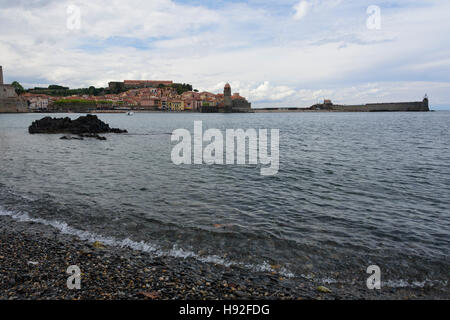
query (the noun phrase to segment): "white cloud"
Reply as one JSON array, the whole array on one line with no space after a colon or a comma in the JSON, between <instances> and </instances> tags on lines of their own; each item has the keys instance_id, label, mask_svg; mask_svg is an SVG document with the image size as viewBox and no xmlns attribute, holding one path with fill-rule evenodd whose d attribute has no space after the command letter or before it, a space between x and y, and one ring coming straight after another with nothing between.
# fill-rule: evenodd
<instances>
[{"instance_id":1,"label":"white cloud","mask_svg":"<svg viewBox=\"0 0 450 320\"><path fill-rule=\"evenodd\" d=\"M295 90L287 86L272 86L269 81L265 81L253 87L251 86L237 88L241 91L240 93L248 97L252 101L258 102L273 101L281 101L286 98L295 94Z\"/></svg>"},{"instance_id":2,"label":"white cloud","mask_svg":"<svg viewBox=\"0 0 450 320\"><path fill-rule=\"evenodd\" d=\"M305 0L302 0L294 6L295 12L296 10L294 17L295 20L300 20L306 15L308 11L310 6L309 2Z\"/></svg>"},{"instance_id":3,"label":"white cloud","mask_svg":"<svg viewBox=\"0 0 450 320\"><path fill-rule=\"evenodd\" d=\"M293 88L286 86L275 86L271 85L269 81L247 83L243 84L240 80L229 81L231 86L233 93L238 93L243 96L244 96L254 103L262 103L279 102L286 98L295 94L297 92ZM200 89L202 90L214 92L222 92L226 82L218 82L215 86L203 88Z\"/></svg>"}]
</instances>

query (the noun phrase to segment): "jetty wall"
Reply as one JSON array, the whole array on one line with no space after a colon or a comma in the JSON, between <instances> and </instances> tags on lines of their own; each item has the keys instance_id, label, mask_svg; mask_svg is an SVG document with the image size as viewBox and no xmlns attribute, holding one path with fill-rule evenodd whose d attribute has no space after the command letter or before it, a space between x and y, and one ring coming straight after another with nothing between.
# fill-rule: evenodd
<instances>
[{"instance_id":1,"label":"jetty wall","mask_svg":"<svg viewBox=\"0 0 450 320\"><path fill-rule=\"evenodd\" d=\"M377 103L361 105L332 105L331 110L347 112L424 112L429 111L428 100L419 102L409 102L387 103Z\"/></svg>"}]
</instances>

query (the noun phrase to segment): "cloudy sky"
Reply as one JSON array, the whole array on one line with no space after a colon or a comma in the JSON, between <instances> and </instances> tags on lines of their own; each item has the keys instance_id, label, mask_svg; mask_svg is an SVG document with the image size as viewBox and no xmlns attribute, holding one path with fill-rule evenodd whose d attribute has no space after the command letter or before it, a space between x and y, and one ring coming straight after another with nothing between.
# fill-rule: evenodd
<instances>
[{"instance_id":1,"label":"cloudy sky","mask_svg":"<svg viewBox=\"0 0 450 320\"><path fill-rule=\"evenodd\" d=\"M254 107L282 106L305 107L325 98L331 99L336 103L352 103L420 100L427 92L434 107L450 106L450 1L436 0L358 1L340 0L250 0L246 1L226 0L100 0L96 1L34 0L0 0L0 63L3 67L6 82L18 81L26 87L60 84L72 87L106 86L109 81L129 79L157 79L191 83L196 89L220 92L226 82L230 82L234 91L249 98Z\"/></svg>"}]
</instances>

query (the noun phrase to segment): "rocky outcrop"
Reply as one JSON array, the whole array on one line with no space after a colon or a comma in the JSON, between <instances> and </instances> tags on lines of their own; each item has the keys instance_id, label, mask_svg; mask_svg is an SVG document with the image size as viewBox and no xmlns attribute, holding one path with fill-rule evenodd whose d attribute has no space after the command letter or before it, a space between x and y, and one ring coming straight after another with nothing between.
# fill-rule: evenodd
<instances>
[{"instance_id":1,"label":"rocky outcrop","mask_svg":"<svg viewBox=\"0 0 450 320\"><path fill-rule=\"evenodd\" d=\"M127 133L127 130L123 130L116 128L110 128L109 125L98 119L96 115L89 115L80 117L76 120L72 120L68 117L64 118L56 118L46 117L42 119L34 121L29 128L29 134L49 134L68 133L80 135L87 134L112 133Z\"/></svg>"},{"instance_id":2,"label":"rocky outcrop","mask_svg":"<svg viewBox=\"0 0 450 320\"><path fill-rule=\"evenodd\" d=\"M67 135L60 138L62 140L84 140L84 138L94 138L98 140L107 140L106 137L104 137L94 133L90 133L86 134L79 134L75 136Z\"/></svg>"}]
</instances>

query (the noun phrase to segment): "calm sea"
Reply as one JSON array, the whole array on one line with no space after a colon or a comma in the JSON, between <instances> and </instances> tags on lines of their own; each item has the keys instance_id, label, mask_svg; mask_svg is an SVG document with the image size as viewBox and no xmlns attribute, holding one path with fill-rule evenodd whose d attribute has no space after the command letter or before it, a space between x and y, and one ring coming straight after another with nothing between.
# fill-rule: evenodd
<instances>
[{"instance_id":1,"label":"calm sea","mask_svg":"<svg viewBox=\"0 0 450 320\"><path fill-rule=\"evenodd\" d=\"M29 135L26 128L43 114L0 114L0 214L13 216L18 222L31 220L53 226L62 233L77 234L81 239L98 240L116 246L124 246L158 255L195 258L204 261L229 265L239 265L244 268L277 272L284 276L319 278L326 282L342 278L351 281L352 274L365 271L369 265L378 264L392 286L423 285L447 281L450 264L450 111L425 113L318 113L216 114L103 114L98 116L113 127L128 129L129 135L106 134L108 140L60 141L61 135ZM171 162L171 132L179 128L193 130L194 120L202 120L204 129L255 128L280 129L280 170L276 176L262 177L257 166L186 165L176 166Z\"/></svg>"}]
</instances>

